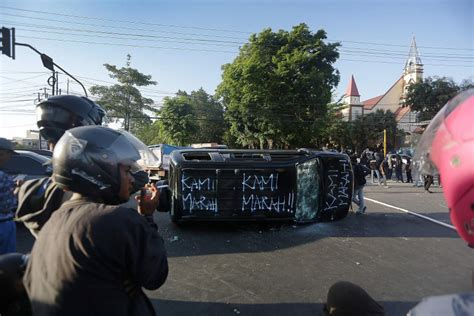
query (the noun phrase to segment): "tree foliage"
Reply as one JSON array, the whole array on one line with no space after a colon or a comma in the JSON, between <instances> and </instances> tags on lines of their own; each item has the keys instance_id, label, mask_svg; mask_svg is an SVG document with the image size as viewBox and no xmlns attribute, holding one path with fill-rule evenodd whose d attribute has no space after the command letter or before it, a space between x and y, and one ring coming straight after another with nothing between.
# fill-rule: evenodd
<instances>
[{"instance_id":1,"label":"tree foliage","mask_svg":"<svg viewBox=\"0 0 474 316\"><path fill-rule=\"evenodd\" d=\"M181 92L184 96L188 97L194 117L196 128L196 132L192 138L192 143L202 143L221 142L225 128L223 107L213 96L205 92L203 88L198 89L200 90L192 91L189 95L185 92Z\"/></svg>"},{"instance_id":2,"label":"tree foliage","mask_svg":"<svg viewBox=\"0 0 474 316\"><path fill-rule=\"evenodd\" d=\"M104 64L111 78L116 79L118 83L111 86L96 85L90 88L91 93L99 97L97 102L103 106L107 112L108 121L122 122L122 127L126 130L130 130L136 133L140 131L143 127L151 123L150 117L143 111L148 110L152 111L153 99L142 97L141 93L137 87L156 85L156 82L151 80L151 76L140 73L138 70L130 67L131 61L131 56L127 55L126 67L118 68L114 65Z\"/></svg>"},{"instance_id":3,"label":"tree foliage","mask_svg":"<svg viewBox=\"0 0 474 316\"><path fill-rule=\"evenodd\" d=\"M408 88L404 106L410 106L412 111L419 112L419 120L429 120L435 116L436 114L447 102L461 91L473 86L471 81L464 81L461 85L457 85L452 79L433 77L428 77L422 82L410 85Z\"/></svg>"},{"instance_id":4,"label":"tree foliage","mask_svg":"<svg viewBox=\"0 0 474 316\"><path fill-rule=\"evenodd\" d=\"M198 143L221 142L224 132L224 126L223 109L220 103L215 100L212 95L207 94L202 88L189 94L185 91L178 91L175 97L169 98L165 98L163 106L157 113L159 119L153 124L138 135L145 143L149 144L166 143L180 146Z\"/></svg>"},{"instance_id":5,"label":"tree foliage","mask_svg":"<svg viewBox=\"0 0 474 316\"><path fill-rule=\"evenodd\" d=\"M325 44L326 34L322 29L313 34L304 23L294 27L290 32L282 30L273 33L271 29L265 29L261 33L252 35L249 40L240 50L238 57L231 63L223 66L222 82L217 89L217 94L222 100L226 111L224 116L230 127L230 133L240 145L252 148L295 147L312 146L322 133L322 122L327 110L327 105L331 100L331 92L339 80L339 72L332 66L339 56L337 49L339 43Z\"/></svg>"},{"instance_id":6,"label":"tree foliage","mask_svg":"<svg viewBox=\"0 0 474 316\"><path fill-rule=\"evenodd\" d=\"M368 146L373 147L383 143L384 130L386 130L388 147L393 148L397 145L404 131L397 129L397 123L395 119L395 114L390 111L377 110L374 112L358 117L352 121L344 121L341 115L337 115L339 107L337 106L332 110L335 114L332 120L329 121L325 139L327 143L340 150L349 149L353 152L360 152Z\"/></svg>"}]
</instances>

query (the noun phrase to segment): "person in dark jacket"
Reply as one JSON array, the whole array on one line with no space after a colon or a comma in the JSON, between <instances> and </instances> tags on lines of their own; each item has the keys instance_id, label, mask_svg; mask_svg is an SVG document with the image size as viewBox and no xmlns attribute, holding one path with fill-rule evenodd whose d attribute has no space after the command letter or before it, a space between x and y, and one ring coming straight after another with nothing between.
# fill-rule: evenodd
<instances>
[{"instance_id":1,"label":"person in dark jacket","mask_svg":"<svg viewBox=\"0 0 474 316\"><path fill-rule=\"evenodd\" d=\"M396 154L395 157L395 170L396 174L397 182L404 182L402 172L403 166L403 162L401 156L398 154Z\"/></svg>"},{"instance_id":2,"label":"person in dark jacket","mask_svg":"<svg viewBox=\"0 0 474 316\"><path fill-rule=\"evenodd\" d=\"M410 158L411 157L408 157L406 158L407 162L405 166L405 169L407 180L406 182L409 183L413 183L412 172L412 162Z\"/></svg>"},{"instance_id":3,"label":"person in dark jacket","mask_svg":"<svg viewBox=\"0 0 474 316\"><path fill-rule=\"evenodd\" d=\"M53 150L55 145L67 129L82 126L97 125L101 125L105 112L100 106L88 98L71 95L59 95L53 96L41 102L36 105L37 123L41 137L47 141L50 150ZM18 205L15 216L17 221L23 223L29 230L36 237L41 229L53 212L59 208L63 202L69 199L71 194L65 192L57 187L50 177L46 177L38 179L33 179L25 182L20 186L18 194Z\"/></svg>"},{"instance_id":4,"label":"person in dark jacket","mask_svg":"<svg viewBox=\"0 0 474 316\"><path fill-rule=\"evenodd\" d=\"M370 169L360 163L357 162L357 159L354 155L351 159L354 177L354 190L353 197L352 201L358 206L358 211L357 209L356 214L362 214L366 212L366 207L364 201L364 194L363 189L366 183L366 176L370 173Z\"/></svg>"},{"instance_id":5,"label":"person in dark jacket","mask_svg":"<svg viewBox=\"0 0 474 316\"><path fill-rule=\"evenodd\" d=\"M141 287L151 290L159 288L165 281L168 273L167 256L163 241L151 216L159 203L159 193L154 186L148 186L149 193L137 197L139 204L138 211L119 204L128 201L134 182L132 172L141 169L144 163L154 157L150 150L131 134L97 126L86 126L68 130L56 145L53 156L53 180L60 189L73 192L73 196L54 212L42 229L33 248L25 273L24 282L31 304L33 315L155 315L154 309Z\"/></svg>"}]
</instances>

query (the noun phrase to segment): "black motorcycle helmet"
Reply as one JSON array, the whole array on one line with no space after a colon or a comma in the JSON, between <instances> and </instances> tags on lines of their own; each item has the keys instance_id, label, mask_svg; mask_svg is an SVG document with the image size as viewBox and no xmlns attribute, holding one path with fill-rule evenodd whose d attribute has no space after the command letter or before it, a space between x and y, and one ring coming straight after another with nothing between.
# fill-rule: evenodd
<instances>
[{"instance_id":1,"label":"black motorcycle helmet","mask_svg":"<svg viewBox=\"0 0 474 316\"><path fill-rule=\"evenodd\" d=\"M41 136L54 144L59 140L66 130L75 127L93 125L101 125L105 112L101 106L87 98L73 95L60 95L53 96L37 104L36 109L37 119L37 123Z\"/></svg>"},{"instance_id":2,"label":"black motorcycle helmet","mask_svg":"<svg viewBox=\"0 0 474 316\"><path fill-rule=\"evenodd\" d=\"M136 173L147 168L158 166L158 160L146 145L129 133L99 126L84 126L67 130L56 145L53 154L53 179L61 189L78 193L82 195L107 204L119 204L125 202L119 199L119 193L121 181L119 167L123 165L131 166L131 173Z\"/></svg>"}]
</instances>

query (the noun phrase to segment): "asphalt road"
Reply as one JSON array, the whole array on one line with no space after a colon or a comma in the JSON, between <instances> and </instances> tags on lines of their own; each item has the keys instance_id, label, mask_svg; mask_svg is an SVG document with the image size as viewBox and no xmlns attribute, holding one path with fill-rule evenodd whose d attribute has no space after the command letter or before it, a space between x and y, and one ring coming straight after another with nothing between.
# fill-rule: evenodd
<instances>
[{"instance_id":1,"label":"asphalt road","mask_svg":"<svg viewBox=\"0 0 474 316\"><path fill-rule=\"evenodd\" d=\"M367 213L363 215L350 214L339 222L303 225L285 224L281 226L250 224L209 224L201 223L177 227L170 222L167 214L157 214L156 218L168 250L170 270L168 280L159 290L147 292L159 315L319 315L329 287L338 280L346 280L358 284L385 307L387 315L403 315L420 300L427 296L469 291L473 289L472 278L474 266L474 251L467 247L454 230L373 202L367 202ZM366 186L366 197L425 215L443 222L450 223L446 205L443 200L441 189L435 186L433 194L424 193L422 188L389 182L389 188L373 185ZM31 247L32 240L28 233L19 229L19 250L26 251Z\"/></svg>"}]
</instances>

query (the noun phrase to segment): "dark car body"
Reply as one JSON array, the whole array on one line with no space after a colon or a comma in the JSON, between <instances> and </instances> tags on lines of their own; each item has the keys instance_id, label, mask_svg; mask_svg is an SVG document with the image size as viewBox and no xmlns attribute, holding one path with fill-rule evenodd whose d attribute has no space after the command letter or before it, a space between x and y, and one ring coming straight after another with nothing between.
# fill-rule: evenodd
<instances>
[{"instance_id":1,"label":"dark car body","mask_svg":"<svg viewBox=\"0 0 474 316\"><path fill-rule=\"evenodd\" d=\"M43 177L50 176L52 170L49 164L50 159L44 156L30 151L16 150L15 152L2 168L3 171L12 176L17 180L26 180Z\"/></svg>"},{"instance_id":2,"label":"dark car body","mask_svg":"<svg viewBox=\"0 0 474 316\"><path fill-rule=\"evenodd\" d=\"M46 157L50 159L52 158L53 154L53 152L49 150L43 149L23 149L20 151L26 151L33 152Z\"/></svg>"},{"instance_id":3,"label":"dark car body","mask_svg":"<svg viewBox=\"0 0 474 316\"><path fill-rule=\"evenodd\" d=\"M346 216L351 203L353 183L353 177L349 157L344 154L306 150L259 150L188 149L172 151L170 159L169 186L171 197L170 211L173 222L200 220L292 220L299 222L328 221L340 219Z\"/></svg>"}]
</instances>

